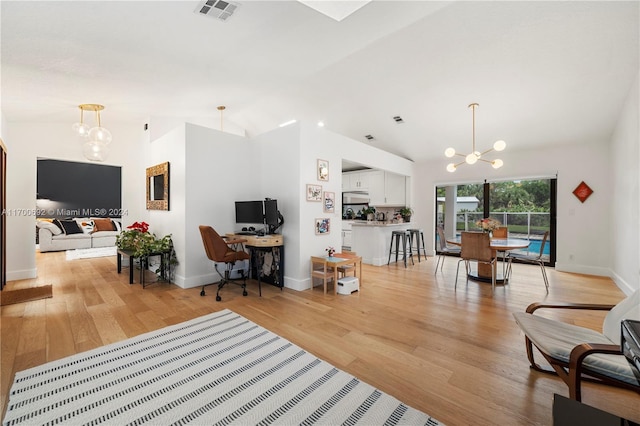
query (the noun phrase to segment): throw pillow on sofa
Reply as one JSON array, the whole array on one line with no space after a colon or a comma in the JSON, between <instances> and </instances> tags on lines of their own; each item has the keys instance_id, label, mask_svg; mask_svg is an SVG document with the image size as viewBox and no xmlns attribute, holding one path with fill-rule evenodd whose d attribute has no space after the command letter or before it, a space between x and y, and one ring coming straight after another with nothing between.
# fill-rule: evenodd
<instances>
[{"instance_id":1,"label":"throw pillow on sofa","mask_svg":"<svg viewBox=\"0 0 640 426\"><path fill-rule=\"evenodd\" d=\"M78 224L82 231L86 234L90 234L94 232L95 224L94 226L94 221L87 218L75 218L75 220Z\"/></svg>"},{"instance_id":2,"label":"throw pillow on sofa","mask_svg":"<svg viewBox=\"0 0 640 426\"><path fill-rule=\"evenodd\" d=\"M57 225L49 221L39 220L35 223L38 228L47 229L53 234L51 235L58 235L62 234L62 230Z\"/></svg>"},{"instance_id":3,"label":"throw pillow on sofa","mask_svg":"<svg viewBox=\"0 0 640 426\"><path fill-rule=\"evenodd\" d=\"M99 219L93 219L94 225L94 232L105 231L115 231L116 229L111 219L107 218L101 218Z\"/></svg>"},{"instance_id":4,"label":"throw pillow on sofa","mask_svg":"<svg viewBox=\"0 0 640 426\"><path fill-rule=\"evenodd\" d=\"M57 219L53 221L55 223L62 228L66 236L67 235L77 234L81 234L84 232L80 228L75 220L57 220Z\"/></svg>"}]
</instances>

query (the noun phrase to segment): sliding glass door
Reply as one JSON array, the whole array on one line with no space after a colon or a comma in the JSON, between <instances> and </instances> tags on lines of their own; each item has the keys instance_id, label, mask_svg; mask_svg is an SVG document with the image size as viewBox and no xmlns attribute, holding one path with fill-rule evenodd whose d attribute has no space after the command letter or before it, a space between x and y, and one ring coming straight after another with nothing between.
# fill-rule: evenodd
<instances>
[{"instance_id":1,"label":"sliding glass door","mask_svg":"<svg viewBox=\"0 0 640 426\"><path fill-rule=\"evenodd\" d=\"M530 240L530 248L523 250L532 254L539 254L541 249L546 263L552 267L555 263L555 243L556 179L536 179L499 182L471 183L436 188L437 199L436 224L444 229L447 237L457 236L462 231L480 231L477 222L481 219L490 217L507 227L509 237ZM550 234L542 247L542 238L547 230Z\"/></svg>"}]
</instances>

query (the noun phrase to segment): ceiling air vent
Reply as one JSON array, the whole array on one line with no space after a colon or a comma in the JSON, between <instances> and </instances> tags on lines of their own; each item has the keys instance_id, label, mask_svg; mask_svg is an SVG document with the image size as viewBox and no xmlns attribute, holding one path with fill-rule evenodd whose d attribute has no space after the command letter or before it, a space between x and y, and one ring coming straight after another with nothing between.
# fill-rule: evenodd
<instances>
[{"instance_id":1,"label":"ceiling air vent","mask_svg":"<svg viewBox=\"0 0 640 426\"><path fill-rule=\"evenodd\" d=\"M398 116L394 116L393 119L395 122L399 124L404 123L404 119L403 121L402 117Z\"/></svg>"},{"instance_id":2,"label":"ceiling air vent","mask_svg":"<svg viewBox=\"0 0 640 426\"><path fill-rule=\"evenodd\" d=\"M239 6L239 4L233 2L221 0L206 0L199 3L197 9L196 7L195 13L213 18L220 20L225 21L232 15Z\"/></svg>"},{"instance_id":3,"label":"ceiling air vent","mask_svg":"<svg viewBox=\"0 0 640 426\"><path fill-rule=\"evenodd\" d=\"M373 140L374 138L372 135L368 134L369 135L365 135L365 138L368 140Z\"/></svg>"}]
</instances>

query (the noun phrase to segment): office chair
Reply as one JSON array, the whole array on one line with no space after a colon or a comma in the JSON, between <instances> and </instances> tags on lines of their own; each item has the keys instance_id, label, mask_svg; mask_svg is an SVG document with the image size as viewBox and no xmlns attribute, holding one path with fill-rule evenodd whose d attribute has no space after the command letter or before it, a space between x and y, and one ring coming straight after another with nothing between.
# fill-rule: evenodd
<instances>
[{"instance_id":1,"label":"office chair","mask_svg":"<svg viewBox=\"0 0 640 426\"><path fill-rule=\"evenodd\" d=\"M222 279L217 283L218 287L216 295L216 301L222 301L219 292L227 283L231 283L242 286L243 291L243 296L247 296L246 285L246 278L243 271L241 272L242 276L242 283L236 282L230 278L230 273L236 261L245 260L249 259L249 254L243 251L233 249L228 245L241 243L247 240L239 239L225 240L210 226L199 225L199 228L207 257L213 262L225 263L226 268L223 275L219 270L217 263L213 263L216 271ZM202 288L200 295L204 297L205 293L204 287L210 284L204 284Z\"/></svg>"}]
</instances>

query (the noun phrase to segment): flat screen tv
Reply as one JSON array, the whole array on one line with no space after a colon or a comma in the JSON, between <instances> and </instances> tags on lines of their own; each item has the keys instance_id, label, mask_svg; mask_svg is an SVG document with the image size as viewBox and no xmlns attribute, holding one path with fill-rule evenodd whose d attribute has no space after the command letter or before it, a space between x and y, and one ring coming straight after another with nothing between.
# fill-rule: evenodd
<instances>
[{"instance_id":1,"label":"flat screen tv","mask_svg":"<svg viewBox=\"0 0 640 426\"><path fill-rule=\"evenodd\" d=\"M264 224L263 201L236 201L235 203L236 223L241 224L241 223L250 224Z\"/></svg>"}]
</instances>

